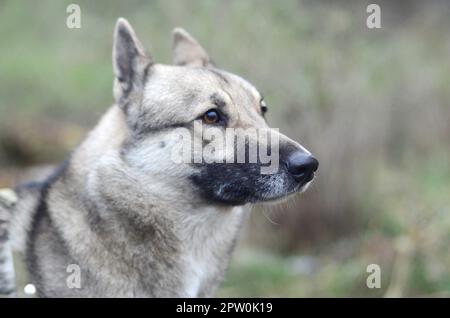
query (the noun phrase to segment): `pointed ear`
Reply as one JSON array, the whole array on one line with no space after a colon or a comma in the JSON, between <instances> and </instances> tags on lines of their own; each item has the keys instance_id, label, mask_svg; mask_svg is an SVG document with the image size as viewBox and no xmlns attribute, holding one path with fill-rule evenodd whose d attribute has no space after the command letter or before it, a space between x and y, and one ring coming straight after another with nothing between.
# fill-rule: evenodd
<instances>
[{"instance_id":1,"label":"pointed ear","mask_svg":"<svg viewBox=\"0 0 450 318\"><path fill-rule=\"evenodd\" d=\"M137 37L133 29L127 20L120 17L117 21L114 34L113 55L113 66L115 77L114 94L118 102L125 97L135 88L139 88L139 85L143 85L145 81L144 76L152 62L151 58L146 53L141 43Z\"/></svg>"},{"instance_id":2,"label":"pointed ear","mask_svg":"<svg viewBox=\"0 0 450 318\"><path fill-rule=\"evenodd\" d=\"M207 66L211 64L209 56L206 52L197 41L188 32L181 28L176 28L173 32L173 62L175 65L186 66Z\"/></svg>"}]
</instances>

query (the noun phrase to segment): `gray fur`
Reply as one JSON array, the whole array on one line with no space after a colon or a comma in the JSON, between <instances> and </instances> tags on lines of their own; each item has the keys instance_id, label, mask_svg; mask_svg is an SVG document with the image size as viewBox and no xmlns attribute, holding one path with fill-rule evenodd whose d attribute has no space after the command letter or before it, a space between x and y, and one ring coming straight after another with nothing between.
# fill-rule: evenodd
<instances>
[{"instance_id":1,"label":"gray fur","mask_svg":"<svg viewBox=\"0 0 450 318\"><path fill-rule=\"evenodd\" d=\"M12 297L16 295L15 276L12 252L11 245L9 239L9 225L11 217L9 211L13 208L17 201L17 196L13 191L4 189L0 191L0 295Z\"/></svg>"},{"instance_id":2,"label":"gray fur","mask_svg":"<svg viewBox=\"0 0 450 318\"><path fill-rule=\"evenodd\" d=\"M300 185L290 182L284 169L267 179L255 174L256 169L241 169L236 166L229 175L209 173L210 169L201 165L175 164L170 160L170 150L176 141L170 132L177 127L192 127L192 122L216 104L227 114L227 126L239 128L251 127L269 129L261 111L261 95L254 87L242 78L213 67L205 51L192 36L180 28L174 31L174 66L156 64L144 50L131 26L123 19L119 19L115 33L113 54L115 103L63 166L47 180L18 190L20 199L17 205L9 210L11 217L11 241L16 249L25 253L29 270L39 295L45 297L203 297L212 296L223 279L237 236L249 209L246 203L277 199L300 190ZM255 184L243 184L252 192L252 198L244 198L238 203L220 202L223 189L242 185L241 179L254 180ZM67 269L73 263L81 268L81 288L70 288L67 282L71 274ZM281 144L301 148L297 143L280 134ZM204 190L210 188L213 192L210 196Z\"/></svg>"}]
</instances>

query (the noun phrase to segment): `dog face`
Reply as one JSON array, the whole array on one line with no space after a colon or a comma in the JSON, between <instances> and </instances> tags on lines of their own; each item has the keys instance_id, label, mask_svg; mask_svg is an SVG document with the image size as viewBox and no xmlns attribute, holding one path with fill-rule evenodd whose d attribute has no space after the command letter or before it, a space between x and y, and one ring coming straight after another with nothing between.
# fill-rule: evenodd
<instances>
[{"instance_id":1,"label":"dog face","mask_svg":"<svg viewBox=\"0 0 450 318\"><path fill-rule=\"evenodd\" d=\"M122 146L121 155L131 168L144 175L149 175L172 185L173 190L178 189L186 200L202 200L214 204L237 205L278 199L292 193L305 190L313 178L319 164L304 147L268 126L264 116L268 108L260 92L250 83L238 76L219 69L212 65L206 52L191 35L180 29L174 30L174 65L155 64L150 56L144 52L143 48L130 25L124 19L119 19L115 30L113 57L115 76L114 92L117 103L125 114L130 133Z\"/></svg>"}]
</instances>

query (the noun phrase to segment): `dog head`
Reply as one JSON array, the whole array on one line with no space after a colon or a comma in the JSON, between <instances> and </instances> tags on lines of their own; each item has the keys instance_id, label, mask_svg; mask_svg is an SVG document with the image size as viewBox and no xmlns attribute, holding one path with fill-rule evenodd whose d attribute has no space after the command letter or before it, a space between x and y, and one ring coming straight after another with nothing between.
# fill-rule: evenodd
<instances>
[{"instance_id":1,"label":"dog head","mask_svg":"<svg viewBox=\"0 0 450 318\"><path fill-rule=\"evenodd\" d=\"M114 92L116 102L123 112L130 132L121 149L122 157L132 170L170 184L172 189L179 189L184 192L182 197L205 201L214 204L238 205L263 201L275 200L305 189L313 179L319 162L301 145L268 126L265 117L267 106L260 92L247 81L238 76L216 68L206 52L191 35L181 29L175 29L173 35L173 65L156 64L150 55L146 53L132 28L126 20L118 19L114 37L113 60L115 77Z\"/></svg>"}]
</instances>

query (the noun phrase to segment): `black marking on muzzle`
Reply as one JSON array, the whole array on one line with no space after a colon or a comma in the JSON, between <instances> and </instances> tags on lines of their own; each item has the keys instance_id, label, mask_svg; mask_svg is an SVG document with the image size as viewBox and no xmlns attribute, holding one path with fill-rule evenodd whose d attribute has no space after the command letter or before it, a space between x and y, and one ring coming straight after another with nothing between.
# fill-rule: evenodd
<instances>
[{"instance_id":1,"label":"black marking on muzzle","mask_svg":"<svg viewBox=\"0 0 450 318\"><path fill-rule=\"evenodd\" d=\"M259 165L255 164L216 164L207 164L201 165L200 172L191 176L191 180L198 188L201 194L207 201L211 201L222 204L229 205L242 205L249 202L258 202L257 193L262 191L262 184L258 181L260 169Z\"/></svg>"}]
</instances>

